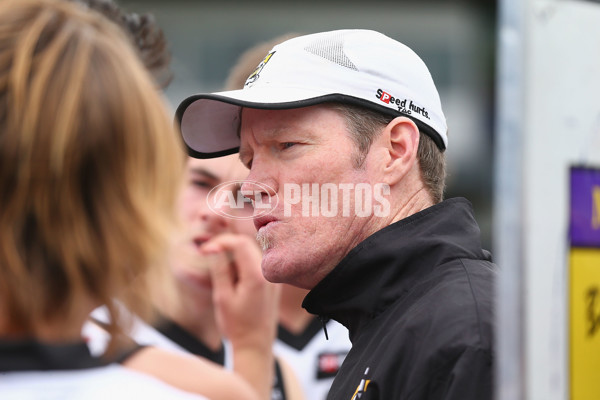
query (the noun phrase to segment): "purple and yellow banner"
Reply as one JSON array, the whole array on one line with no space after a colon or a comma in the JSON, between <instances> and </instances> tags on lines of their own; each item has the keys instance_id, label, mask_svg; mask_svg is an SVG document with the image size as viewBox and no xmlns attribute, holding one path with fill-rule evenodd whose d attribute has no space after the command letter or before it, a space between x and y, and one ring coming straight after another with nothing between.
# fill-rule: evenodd
<instances>
[{"instance_id":1,"label":"purple and yellow banner","mask_svg":"<svg viewBox=\"0 0 600 400\"><path fill-rule=\"evenodd\" d=\"M600 319L600 169L580 168L571 168L570 211L570 313L570 372L571 400L600 399Z\"/></svg>"},{"instance_id":2,"label":"purple and yellow banner","mask_svg":"<svg viewBox=\"0 0 600 400\"><path fill-rule=\"evenodd\" d=\"M572 167L571 172L570 197L571 201L570 210L570 237L571 247L600 247L600 169L596 169L577 167Z\"/></svg>"}]
</instances>

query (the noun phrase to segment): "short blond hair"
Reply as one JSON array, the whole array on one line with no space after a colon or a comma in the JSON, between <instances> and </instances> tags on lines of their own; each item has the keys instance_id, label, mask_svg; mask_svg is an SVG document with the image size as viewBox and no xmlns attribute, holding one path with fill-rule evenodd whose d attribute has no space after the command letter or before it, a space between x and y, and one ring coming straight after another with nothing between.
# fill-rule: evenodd
<instances>
[{"instance_id":1,"label":"short blond hair","mask_svg":"<svg viewBox=\"0 0 600 400\"><path fill-rule=\"evenodd\" d=\"M133 293L145 294L147 273L161 263L175 218L175 203L181 180L184 154L173 128L164 103L133 49L117 26L75 4L49 0L5 0L0 5L0 306L4 321L10 331L33 335L46 325L73 327L82 324L80 304L107 305L112 315L111 333L119 332L113 299L120 299L130 310L144 314L146 304Z\"/></svg>"},{"instance_id":2,"label":"short blond hair","mask_svg":"<svg viewBox=\"0 0 600 400\"><path fill-rule=\"evenodd\" d=\"M357 151L354 158L354 163L357 168L361 167L374 140L394 117L380 113L364 107L340 103L325 103L325 106L337 111L344 118L348 131L356 146ZM435 204L443 201L446 182L446 163L445 152L436 145L432 138L420 130L419 143L417 153L421 179Z\"/></svg>"}]
</instances>

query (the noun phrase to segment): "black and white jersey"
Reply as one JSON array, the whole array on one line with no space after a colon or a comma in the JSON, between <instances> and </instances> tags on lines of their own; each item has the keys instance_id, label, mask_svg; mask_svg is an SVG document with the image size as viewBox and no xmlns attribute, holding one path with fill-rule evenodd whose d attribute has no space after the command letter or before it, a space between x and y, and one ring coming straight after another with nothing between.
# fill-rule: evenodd
<instances>
[{"instance_id":1,"label":"black and white jersey","mask_svg":"<svg viewBox=\"0 0 600 400\"><path fill-rule=\"evenodd\" d=\"M133 322L128 335L136 344L143 346L152 346L179 353L197 355L223 366L228 369L232 369L232 353L229 342L224 341L222 348L215 351L211 350L196 338L173 322L163 318L156 327L148 324L133 315ZM86 340L92 354L99 356L104 353L110 340L109 333L102 327L109 322L109 316L105 307L99 307L92 312L91 317L92 322L88 322L83 326L82 335Z\"/></svg>"},{"instance_id":2,"label":"black and white jersey","mask_svg":"<svg viewBox=\"0 0 600 400\"><path fill-rule=\"evenodd\" d=\"M329 389L338 370L346 355L351 347L351 343L348 336L348 330L342 325L332 320L326 323L328 338L327 341L321 321L316 316L306 330L299 335L294 335L280 325L278 329L278 336L274 346L274 353L288 364L296 375L302 387L306 400L322 400L326 399Z\"/></svg>"},{"instance_id":3,"label":"black and white jersey","mask_svg":"<svg viewBox=\"0 0 600 400\"><path fill-rule=\"evenodd\" d=\"M193 354L204 358L223 366L229 370L233 370L233 352L230 342L224 340L221 348L215 351L209 348L203 343L180 326L164 317L154 326L148 324L134 316L132 326L128 335L136 344L144 346L152 346L172 351L188 354ZM85 324L82 333L87 342L91 352L98 355L103 354L111 337L101 326L109 321L109 317L105 307L100 307L91 312L92 321ZM271 393L271 400L286 400L285 384L279 363L276 359L274 380Z\"/></svg>"},{"instance_id":4,"label":"black and white jersey","mask_svg":"<svg viewBox=\"0 0 600 400\"><path fill-rule=\"evenodd\" d=\"M179 400L207 400L203 396L191 394L175 388L151 376L133 371L115 363L105 365L98 359L91 355L85 343L53 345L45 344L31 340L23 341L0 341L0 399L31 400L102 400L106 399L117 400L129 400L133 399L156 400L170 399Z\"/></svg>"}]
</instances>

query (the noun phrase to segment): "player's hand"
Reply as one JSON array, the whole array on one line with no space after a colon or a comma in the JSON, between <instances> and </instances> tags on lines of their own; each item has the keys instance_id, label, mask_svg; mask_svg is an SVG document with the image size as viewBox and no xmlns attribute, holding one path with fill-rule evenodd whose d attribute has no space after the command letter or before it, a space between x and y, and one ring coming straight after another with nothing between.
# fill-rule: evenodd
<instances>
[{"instance_id":1,"label":"player's hand","mask_svg":"<svg viewBox=\"0 0 600 400\"><path fill-rule=\"evenodd\" d=\"M222 234L213 238L202 246L202 252L213 257L218 256L227 261L216 263L211 269L211 275L216 318L223 335L229 339L234 348L261 348L270 351L276 332L279 295L279 286L269 282L262 276L261 267L262 254L255 240L247 235L231 234Z\"/></svg>"}]
</instances>

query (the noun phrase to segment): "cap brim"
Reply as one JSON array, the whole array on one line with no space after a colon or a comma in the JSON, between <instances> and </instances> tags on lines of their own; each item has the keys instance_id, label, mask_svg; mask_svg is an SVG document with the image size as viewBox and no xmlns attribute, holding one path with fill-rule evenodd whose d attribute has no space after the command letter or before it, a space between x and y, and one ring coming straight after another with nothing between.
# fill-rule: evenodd
<instances>
[{"instance_id":1,"label":"cap brim","mask_svg":"<svg viewBox=\"0 0 600 400\"><path fill-rule=\"evenodd\" d=\"M416 119L386 107L379 106L364 99L338 93L330 94L325 94L303 88L273 88L267 86L248 90L238 90L190 96L181 102L176 111L175 116L180 128L182 137L190 156L201 159L220 157L238 152L240 144L240 134L241 112L242 108L277 110L294 109L330 102L358 105L393 117L403 115L412 119L420 129L432 137L438 146L445 147L439 136L428 126Z\"/></svg>"},{"instance_id":2,"label":"cap brim","mask_svg":"<svg viewBox=\"0 0 600 400\"><path fill-rule=\"evenodd\" d=\"M180 126L182 136L190 155L197 158L210 158L222 156L234 153L239 150L239 131L241 119L241 111L242 107L261 109L290 109L304 107L321 103L328 100L323 98L323 93L299 88L280 88L263 87L250 90L238 90L208 94L193 95L185 99L176 110L176 119Z\"/></svg>"}]
</instances>

